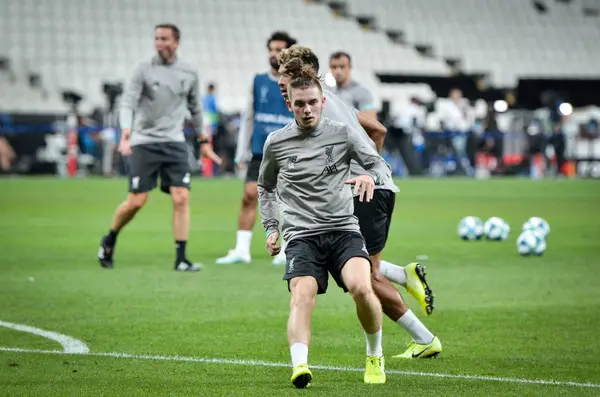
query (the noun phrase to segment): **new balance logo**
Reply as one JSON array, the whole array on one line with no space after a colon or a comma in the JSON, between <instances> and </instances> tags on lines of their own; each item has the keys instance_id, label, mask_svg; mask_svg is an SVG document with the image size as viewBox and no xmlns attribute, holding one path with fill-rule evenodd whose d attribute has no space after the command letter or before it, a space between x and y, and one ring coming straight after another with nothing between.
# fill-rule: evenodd
<instances>
[{"instance_id":1,"label":"new balance logo","mask_svg":"<svg viewBox=\"0 0 600 397\"><path fill-rule=\"evenodd\" d=\"M136 176L137 177L133 177L131 181L131 185L132 189L138 189L139 187L139 183L140 177Z\"/></svg>"},{"instance_id":2,"label":"new balance logo","mask_svg":"<svg viewBox=\"0 0 600 397\"><path fill-rule=\"evenodd\" d=\"M323 170L321 175L325 174L326 175L337 172L338 171L336 166L335 164L333 165L326 165Z\"/></svg>"},{"instance_id":3,"label":"new balance logo","mask_svg":"<svg viewBox=\"0 0 600 397\"><path fill-rule=\"evenodd\" d=\"M190 181L190 173L186 173L183 178L182 181L183 183L188 184Z\"/></svg>"},{"instance_id":4,"label":"new balance logo","mask_svg":"<svg viewBox=\"0 0 600 397\"><path fill-rule=\"evenodd\" d=\"M294 265L295 257L289 261L287 271L288 274L292 273L294 270Z\"/></svg>"}]
</instances>

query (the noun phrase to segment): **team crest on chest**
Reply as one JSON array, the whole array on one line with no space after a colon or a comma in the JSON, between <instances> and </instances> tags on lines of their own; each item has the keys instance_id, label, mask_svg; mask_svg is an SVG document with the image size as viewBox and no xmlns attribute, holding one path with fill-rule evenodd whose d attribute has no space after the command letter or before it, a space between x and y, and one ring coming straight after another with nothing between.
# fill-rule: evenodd
<instances>
[{"instance_id":1,"label":"team crest on chest","mask_svg":"<svg viewBox=\"0 0 600 397\"><path fill-rule=\"evenodd\" d=\"M287 162L287 168L290 169L294 169L297 161L297 156L289 156Z\"/></svg>"},{"instance_id":2,"label":"team crest on chest","mask_svg":"<svg viewBox=\"0 0 600 397\"><path fill-rule=\"evenodd\" d=\"M334 145L331 145L325 148L325 165L322 174L329 174L337 172L337 168L335 164L334 165L333 151Z\"/></svg>"}]
</instances>

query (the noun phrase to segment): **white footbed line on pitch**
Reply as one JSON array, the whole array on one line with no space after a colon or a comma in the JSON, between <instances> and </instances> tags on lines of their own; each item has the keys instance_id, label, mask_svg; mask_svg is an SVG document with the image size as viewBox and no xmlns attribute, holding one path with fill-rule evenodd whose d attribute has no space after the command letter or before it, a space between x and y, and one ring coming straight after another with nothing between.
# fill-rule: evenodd
<instances>
[{"instance_id":1,"label":"white footbed line on pitch","mask_svg":"<svg viewBox=\"0 0 600 397\"><path fill-rule=\"evenodd\" d=\"M58 342L62 347L65 353L84 354L89 352L88 346L82 341L72 337L62 334L33 327L26 325L7 322L0 320L0 327L4 327L18 331L28 333L48 339Z\"/></svg>"},{"instance_id":2,"label":"white footbed line on pitch","mask_svg":"<svg viewBox=\"0 0 600 397\"><path fill-rule=\"evenodd\" d=\"M69 353L57 350L44 350L0 347L0 352L7 352L28 353L52 355L76 355L98 357L107 357L133 359L164 361L190 362L210 364L273 367L290 367L290 364L255 360L211 358L180 356L148 355L111 352L105 353L100 352L84 353ZM506 377L501 377L478 375L465 375L411 371L392 370L387 369L386 374L430 377L452 379L470 380L524 384L546 385L600 389L600 384L536 379L529 379ZM331 371L354 372L363 372L364 368L317 365L310 365L312 369Z\"/></svg>"}]
</instances>

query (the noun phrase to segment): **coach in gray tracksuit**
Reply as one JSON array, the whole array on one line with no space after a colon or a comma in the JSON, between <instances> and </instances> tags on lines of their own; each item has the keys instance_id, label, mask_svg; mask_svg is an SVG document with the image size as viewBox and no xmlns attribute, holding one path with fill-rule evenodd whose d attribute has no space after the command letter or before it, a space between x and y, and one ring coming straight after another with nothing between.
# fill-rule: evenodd
<instances>
[{"instance_id":1,"label":"coach in gray tracksuit","mask_svg":"<svg viewBox=\"0 0 600 397\"><path fill-rule=\"evenodd\" d=\"M141 62L136 68L123 96L120 114L121 138L118 151L129 158L129 197L117 209L110 230L102 239L98 256L101 266L107 268L113 268L113 254L118 233L135 215L146 202L149 191L156 187L158 176L161 180L161 190L172 195L174 212L173 221L176 248L175 271L196 271L200 269L188 260L185 252L189 231L189 209L190 167L183 129L187 110L191 114L193 127L202 145L203 154L219 162L203 132L198 72L192 66L180 60L176 54L181 33L175 25L163 24L155 27L155 43L157 54L151 59Z\"/></svg>"}]
</instances>

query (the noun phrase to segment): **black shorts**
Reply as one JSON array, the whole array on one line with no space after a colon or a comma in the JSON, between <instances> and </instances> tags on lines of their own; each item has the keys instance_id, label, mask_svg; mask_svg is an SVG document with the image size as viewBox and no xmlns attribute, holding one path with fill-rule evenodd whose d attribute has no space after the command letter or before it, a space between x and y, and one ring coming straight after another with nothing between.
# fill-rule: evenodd
<instances>
[{"instance_id":1,"label":"black shorts","mask_svg":"<svg viewBox=\"0 0 600 397\"><path fill-rule=\"evenodd\" d=\"M253 155L253 156L248 166L245 180L246 184L248 182L257 182L258 180L259 173L262 160L263 156L261 155Z\"/></svg>"},{"instance_id":2,"label":"black shorts","mask_svg":"<svg viewBox=\"0 0 600 397\"><path fill-rule=\"evenodd\" d=\"M152 143L136 145L132 147L132 152L129 163L129 192L134 193L140 193L147 192L155 188L157 184L157 179L160 175L161 182L160 189L166 193L170 193L169 187L184 187L190 190L190 182L191 172L188 157L188 149L185 142L166 142L162 143Z\"/></svg>"},{"instance_id":3,"label":"black shorts","mask_svg":"<svg viewBox=\"0 0 600 397\"><path fill-rule=\"evenodd\" d=\"M360 202L357 195L354 199L354 215L358 218L361 232L365 240L367 249L370 255L375 255L381 252L384 248L386 244L388 236L395 204L395 193L391 191L376 189L374 195L373 200L369 202Z\"/></svg>"},{"instance_id":4,"label":"black shorts","mask_svg":"<svg viewBox=\"0 0 600 397\"><path fill-rule=\"evenodd\" d=\"M311 276L315 278L318 284L318 295L326 292L328 285L328 273L332 275L338 286L347 292L342 279L342 270L347 261L356 256L370 260L362 237L359 233L339 231L319 235L304 237L298 237L291 240L286 247L285 251L286 257L286 270L283 279L288 281L288 291L290 280L296 277Z\"/></svg>"}]
</instances>

